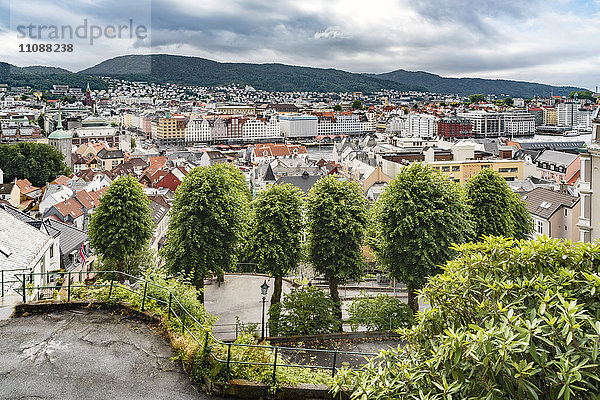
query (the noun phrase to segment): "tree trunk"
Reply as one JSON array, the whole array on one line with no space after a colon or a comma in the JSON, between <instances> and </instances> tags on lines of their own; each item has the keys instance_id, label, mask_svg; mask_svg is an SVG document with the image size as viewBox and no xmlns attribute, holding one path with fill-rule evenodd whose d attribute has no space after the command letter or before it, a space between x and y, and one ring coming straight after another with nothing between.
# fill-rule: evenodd
<instances>
[{"instance_id":1,"label":"tree trunk","mask_svg":"<svg viewBox=\"0 0 600 400\"><path fill-rule=\"evenodd\" d=\"M343 332L341 302L338 291L338 284L336 276L331 276L328 278L329 282L329 288L331 297L334 303L334 313L339 321L338 332Z\"/></svg>"},{"instance_id":2,"label":"tree trunk","mask_svg":"<svg viewBox=\"0 0 600 400\"><path fill-rule=\"evenodd\" d=\"M195 286L198 291L197 299L201 302L202 305L204 305L204 277L200 277L200 279L198 279Z\"/></svg>"},{"instance_id":3,"label":"tree trunk","mask_svg":"<svg viewBox=\"0 0 600 400\"><path fill-rule=\"evenodd\" d=\"M122 273L117 273L116 276L117 274L116 278L119 283L124 284L125 280L125 275ZM119 271L124 272L125 272L125 262L124 258L121 258L119 261Z\"/></svg>"},{"instance_id":4,"label":"tree trunk","mask_svg":"<svg viewBox=\"0 0 600 400\"><path fill-rule=\"evenodd\" d=\"M281 301L282 289L283 276L281 275L275 275L274 278L274 282L273 293L270 302L271 306L280 302Z\"/></svg>"},{"instance_id":5,"label":"tree trunk","mask_svg":"<svg viewBox=\"0 0 600 400\"><path fill-rule=\"evenodd\" d=\"M281 302L283 275L275 275L274 280L273 293L270 301L269 316L268 324L270 336L278 336L278 331L279 323L280 309L272 307Z\"/></svg>"},{"instance_id":6,"label":"tree trunk","mask_svg":"<svg viewBox=\"0 0 600 400\"><path fill-rule=\"evenodd\" d=\"M411 309L415 315L419 310L419 305L417 296L416 289L409 287L408 288L408 305Z\"/></svg>"}]
</instances>

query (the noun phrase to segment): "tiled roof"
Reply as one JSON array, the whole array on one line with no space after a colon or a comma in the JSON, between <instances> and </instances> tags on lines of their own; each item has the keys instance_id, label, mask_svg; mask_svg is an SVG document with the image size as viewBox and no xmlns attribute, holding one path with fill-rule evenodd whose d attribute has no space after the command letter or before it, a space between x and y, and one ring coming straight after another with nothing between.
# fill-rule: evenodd
<instances>
[{"instance_id":1,"label":"tiled roof","mask_svg":"<svg viewBox=\"0 0 600 400\"><path fill-rule=\"evenodd\" d=\"M54 229L60 232L59 244L61 253L61 259L62 265L67 269L71 263L69 255L72 252L81 248L82 243L88 242L88 235L84 232L70 225L68 225L50 218L47 218L44 222Z\"/></svg>"},{"instance_id":2,"label":"tiled roof","mask_svg":"<svg viewBox=\"0 0 600 400\"><path fill-rule=\"evenodd\" d=\"M7 269L28 268L33 267L41 257L45 248L52 239L50 237L34 227L18 219L3 209L0 209L0 269L7 270Z\"/></svg>"},{"instance_id":3,"label":"tiled roof","mask_svg":"<svg viewBox=\"0 0 600 400\"><path fill-rule=\"evenodd\" d=\"M579 201L579 198L544 188L537 188L520 196L526 202L527 209L530 213L544 219L548 219L559 209L563 206L571 208Z\"/></svg>"},{"instance_id":4,"label":"tiled roof","mask_svg":"<svg viewBox=\"0 0 600 400\"><path fill-rule=\"evenodd\" d=\"M538 164L542 163L546 163L556 165L567 167L569 166L578 159L579 155L556 151L551 150L547 150L540 154L539 157L534 161Z\"/></svg>"},{"instance_id":5,"label":"tiled roof","mask_svg":"<svg viewBox=\"0 0 600 400\"><path fill-rule=\"evenodd\" d=\"M110 150L102 149L97 154L98 158L103 159L115 159L124 158L124 154L122 150L114 149Z\"/></svg>"},{"instance_id":6,"label":"tiled roof","mask_svg":"<svg viewBox=\"0 0 600 400\"><path fill-rule=\"evenodd\" d=\"M152 200L151 200L149 204L149 206L151 210L151 215L154 223L157 224L164 218L168 211L168 208L161 204Z\"/></svg>"},{"instance_id":7,"label":"tiled roof","mask_svg":"<svg viewBox=\"0 0 600 400\"><path fill-rule=\"evenodd\" d=\"M67 184L70 180L69 178L63 175L61 175L58 177L53 181L50 183L62 185L67 185Z\"/></svg>"},{"instance_id":8,"label":"tiled roof","mask_svg":"<svg viewBox=\"0 0 600 400\"><path fill-rule=\"evenodd\" d=\"M276 182L276 184L291 184L299 188L306 194L307 194L312 187L316 184L318 180L322 178L322 176L318 176L305 174L298 176L288 176L280 177Z\"/></svg>"},{"instance_id":9,"label":"tiled roof","mask_svg":"<svg viewBox=\"0 0 600 400\"><path fill-rule=\"evenodd\" d=\"M54 206L57 211L64 217L69 216L74 219L80 217L83 213L83 207L81 203L75 198L71 198L59 203Z\"/></svg>"},{"instance_id":10,"label":"tiled roof","mask_svg":"<svg viewBox=\"0 0 600 400\"><path fill-rule=\"evenodd\" d=\"M7 183L0 185L0 194L9 194L12 192L14 184L11 182L12 183Z\"/></svg>"},{"instance_id":11,"label":"tiled roof","mask_svg":"<svg viewBox=\"0 0 600 400\"><path fill-rule=\"evenodd\" d=\"M34 191L40 189L36 187L27 179L20 179L22 180L17 180L16 183L20 190L21 194L27 194Z\"/></svg>"}]
</instances>

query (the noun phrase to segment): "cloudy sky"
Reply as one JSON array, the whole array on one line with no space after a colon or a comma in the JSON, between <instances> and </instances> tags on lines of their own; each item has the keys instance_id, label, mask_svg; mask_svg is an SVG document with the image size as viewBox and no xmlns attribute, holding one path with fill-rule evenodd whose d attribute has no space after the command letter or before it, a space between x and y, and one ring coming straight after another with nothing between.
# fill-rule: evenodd
<instances>
[{"instance_id":1,"label":"cloudy sky","mask_svg":"<svg viewBox=\"0 0 600 400\"><path fill-rule=\"evenodd\" d=\"M76 71L118 55L129 54L165 53L198 56L224 62L276 62L297 65L338 68L354 72L385 72L397 69L428 71L445 76L499 78L534 81L560 85L575 85L593 88L600 83L600 0L244 0L160 0L151 1L129 0L0 0L0 60L21 66L37 64L59 66ZM100 37L91 45L88 38L59 39L19 37L19 27L34 25L34 31L40 26L81 26L85 21L102 29L129 24L149 29L150 36L111 38ZM19 53L19 45L34 43L72 43L73 53Z\"/></svg>"}]
</instances>

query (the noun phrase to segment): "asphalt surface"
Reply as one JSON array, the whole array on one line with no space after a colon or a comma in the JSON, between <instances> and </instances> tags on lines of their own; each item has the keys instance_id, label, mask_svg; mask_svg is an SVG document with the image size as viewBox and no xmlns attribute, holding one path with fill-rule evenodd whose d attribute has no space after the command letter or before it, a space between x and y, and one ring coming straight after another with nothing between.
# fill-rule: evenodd
<instances>
[{"instance_id":1,"label":"asphalt surface","mask_svg":"<svg viewBox=\"0 0 600 400\"><path fill-rule=\"evenodd\" d=\"M1 399L183 399L209 399L197 391L178 362L170 360L174 355L173 350L162 337L154 332L145 324L120 315L111 315L105 312L75 310L0 321L0 394Z\"/></svg>"},{"instance_id":2,"label":"asphalt surface","mask_svg":"<svg viewBox=\"0 0 600 400\"><path fill-rule=\"evenodd\" d=\"M242 322L261 323L262 313L262 298L260 286L266 280L269 287L265 300L265 318L268 319L268 312L274 284L274 279L255 275L227 274L223 283L219 284L215 283L205 284L205 306L208 312L218 316L219 318L213 331L216 336L222 339L235 339L235 330L236 316ZM292 285L284 280L283 285L283 293L289 293ZM262 327L258 326L259 332Z\"/></svg>"}]
</instances>

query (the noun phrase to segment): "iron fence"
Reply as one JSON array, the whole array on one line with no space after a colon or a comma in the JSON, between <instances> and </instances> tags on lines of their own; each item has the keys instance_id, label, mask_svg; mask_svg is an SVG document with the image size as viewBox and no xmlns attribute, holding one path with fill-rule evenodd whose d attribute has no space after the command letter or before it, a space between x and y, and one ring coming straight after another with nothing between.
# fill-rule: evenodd
<instances>
[{"instance_id":1,"label":"iron fence","mask_svg":"<svg viewBox=\"0 0 600 400\"><path fill-rule=\"evenodd\" d=\"M330 370L333 377L341 363L348 363L359 369L369 358L378 355L373 353L275 346L260 344L250 344L227 342L221 341L213 335L211 328L198 321L184 306L180 300L167 288L145 279L137 277L118 271L99 271L96 275L110 275L110 281L99 280L92 282L73 282L73 277L79 273L65 272L55 272L51 275L62 277L63 281L59 287L56 282L50 281L50 273L24 273L14 275L21 285L13 289L22 296L22 300L26 304L28 290L32 295L37 290L38 295L45 290L65 290L67 295L67 302L71 302L73 289L80 288L96 288L109 287L107 298L108 301L117 287L128 291L141 297L140 311L144 311L148 300L152 300L166 308L167 312L167 319L176 319L181 327L181 333L189 335L204 352L218 362L226 365L226 380L229 380L231 364L273 367L273 384L275 384L277 368L305 368L321 370ZM249 349L265 349L271 351L274 357L272 362L264 362L246 361L232 358L232 348L238 347ZM168 296L168 300L151 296L148 292L149 286L165 291ZM225 359L219 357L209 350L214 345L222 346L227 349L227 355ZM35 276L39 276L48 284L33 286ZM114 276L120 276L124 282L127 278L132 283L128 285L116 280ZM193 331L194 326L198 328L200 333Z\"/></svg>"}]
</instances>

